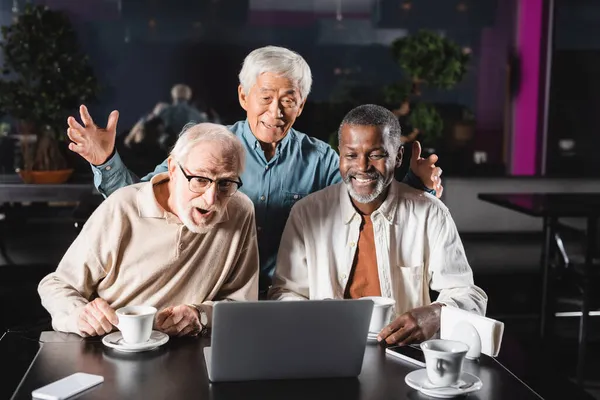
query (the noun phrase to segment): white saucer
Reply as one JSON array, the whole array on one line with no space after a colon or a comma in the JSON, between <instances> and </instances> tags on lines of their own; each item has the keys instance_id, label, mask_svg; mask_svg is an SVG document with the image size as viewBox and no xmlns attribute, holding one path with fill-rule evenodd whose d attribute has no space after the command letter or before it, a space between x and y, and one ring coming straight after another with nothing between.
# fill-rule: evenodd
<instances>
[{"instance_id":1,"label":"white saucer","mask_svg":"<svg viewBox=\"0 0 600 400\"><path fill-rule=\"evenodd\" d=\"M432 385L427 377L427 373L425 368L416 370L406 375L405 380L407 385L430 397L445 398L451 398L480 390L483 385L482 381L476 376L466 372L462 372L460 376L459 381L456 385L445 387L435 387ZM457 386L464 384L473 384L465 389L459 389Z\"/></svg>"},{"instance_id":2,"label":"white saucer","mask_svg":"<svg viewBox=\"0 0 600 400\"><path fill-rule=\"evenodd\" d=\"M146 342L138 344L128 344L124 342L120 331L117 331L103 337L102 341L104 345L119 351L128 352L140 352L154 349L168 342L169 336L162 332L153 330L149 340Z\"/></svg>"}]
</instances>

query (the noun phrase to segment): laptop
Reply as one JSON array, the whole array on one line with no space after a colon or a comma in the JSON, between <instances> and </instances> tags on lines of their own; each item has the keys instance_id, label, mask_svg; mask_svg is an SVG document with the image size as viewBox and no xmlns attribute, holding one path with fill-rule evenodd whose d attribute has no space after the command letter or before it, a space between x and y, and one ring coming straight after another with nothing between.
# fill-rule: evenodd
<instances>
[{"instance_id":1,"label":"laptop","mask_svg":"<svg viewBox=\"0 0 600 400\"><path fill-rule=\"evenodd\" d=\"M373 305L371 300L351 300L264 301L246 302L219 302L214 307L211 346L203 349L210 382L286 379L355 377L359 375L362 367Z\"/></svg>"}]
</instances>

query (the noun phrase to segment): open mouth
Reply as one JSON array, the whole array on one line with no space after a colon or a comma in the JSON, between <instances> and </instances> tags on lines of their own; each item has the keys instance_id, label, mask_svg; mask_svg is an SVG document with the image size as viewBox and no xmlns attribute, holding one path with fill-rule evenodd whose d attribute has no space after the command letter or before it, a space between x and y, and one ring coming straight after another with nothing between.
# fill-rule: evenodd
<instances>
[{"instance_id":1,"label":"open mouth","mask_svg":"<svg viewBox=\"0 0 600 400\"><path fill-rule=\"evenodd\" d=\"M202 215L207 215L211 213L212 211L213 210L208 210L196 207L195 206L195 210L201 214Z\"/></svg>"}]
</instances>

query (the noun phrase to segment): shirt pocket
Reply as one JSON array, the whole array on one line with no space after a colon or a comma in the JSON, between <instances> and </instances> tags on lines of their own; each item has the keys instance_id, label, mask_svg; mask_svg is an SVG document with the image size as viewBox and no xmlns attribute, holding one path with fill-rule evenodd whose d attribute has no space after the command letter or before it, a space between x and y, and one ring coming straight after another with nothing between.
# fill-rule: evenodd
<instances>
[{"instance_id":1,"label":"shirt pocket","mask_svg":"<svg viewBox=\"0 0 600 400\"><path fill-rule=\"evenodd\" d=\"M283 202L286 208L291 209L294 204L301 199L307 195L307 193L298 192L282 191L282 194Z\"/></svg>"},{"instance_id":2,"label":"shirt pocket","mask_svg":"<svg viewBox=\"0 0 600 400\"><path fill-rule=\"evenodd\" d=\"M423 274L424 264L412 266L397 265L396 271L398 278L394 279L394 288L397 294L402 297L404 301L400 302L403 306L399 313L401 313L413 308L420 306L423 301Z\"/></svg>"}]
</instances>

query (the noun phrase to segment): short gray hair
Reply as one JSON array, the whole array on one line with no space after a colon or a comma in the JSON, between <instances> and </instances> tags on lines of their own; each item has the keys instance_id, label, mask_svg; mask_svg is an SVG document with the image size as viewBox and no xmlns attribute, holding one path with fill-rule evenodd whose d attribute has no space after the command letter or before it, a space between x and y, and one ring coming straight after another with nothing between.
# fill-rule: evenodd
<instances>
[{"instance_id":1,"label":"short gray hair","mask_svg":"<svg viewBox=\"0 0 600 400\"><path fill-rule=\"evenodd\" d=\"M401 129L398 118L390 111L382 106L371 104L365 104L357 107L348 112L342 121L338 130L338 142L341 142L341 133L343 125L373 126L377 126L381 127L385 142L389 153L395 157L402 144L401 139Z\"/></svg>"},{"instance_id":2,"label":"short gray hair","mask_svg":"<svg viewBox=\"0 0 600 400\"><path fill-rule=\"evenodd\" d=\"M297 84L300 90L300 96L305 101L310 92L312 84L312 77L310 68L304 58L297 53L286 48L274 46L267 46L254 50L246 56L239 74L239 81L245 94L248 94L250 89L254 86L259 75L269 72L286 78Z\"/></svg>"},{"instance_id":3,"label":"short gray hair","mask_svg":"<svg viewBox=\"0 0 600 400\"><path fill-rule=\"evenodd\" d=\"M190 123L185 126L182 131L170 154L174 159L180 163L186 163L189 152L199 144L203 142L218 142L222 147L226 155L226 162L236 163L238 167L238 175L243 172L245 164L245 151L240 140L223 125L211 123L200 123L196 124Z\"/></svg>"}]
</instances>

